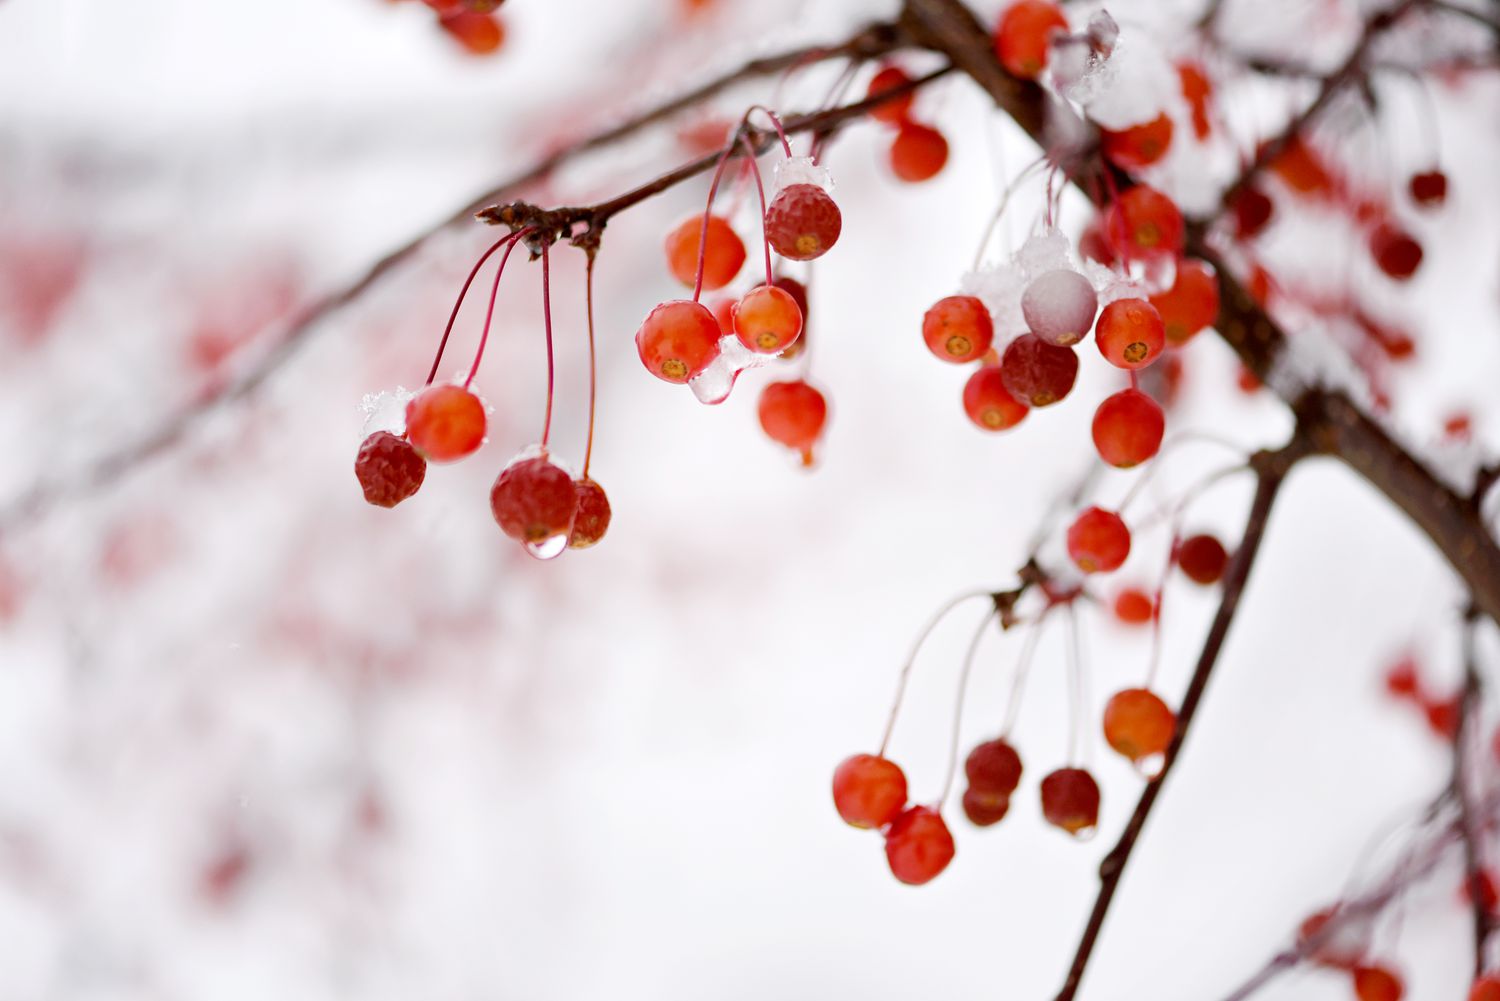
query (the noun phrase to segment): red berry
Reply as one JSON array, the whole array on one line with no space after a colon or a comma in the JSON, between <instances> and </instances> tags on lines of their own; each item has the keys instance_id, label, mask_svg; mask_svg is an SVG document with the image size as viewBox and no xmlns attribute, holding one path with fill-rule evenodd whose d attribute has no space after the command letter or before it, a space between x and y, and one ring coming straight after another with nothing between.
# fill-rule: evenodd
<instances>
[{"instance_id":1,"label":"red berry","mask_svg":"<svg viewBox=\"0 0 1500 1001\"><path fill-rule=\"evenodd\" d=\"M1461 703L1458 696L1449 699L1428 701L1425 710L1430 728L1437 736L1450 741L1457 737L1461 711Z\"/></svg>"},{"instance_id":2,"label":"red berry","mask_svg":"<svg viewBox=\"0 0 1500 1001\"><path fill-rule=\"evenodd\" d=\"M482 444L486 429L486 418L483 403L472 392L458 385L443 384L429 386L408 402L406 412L408 441L430 462L448 462L458 460L474 452Z\"/></svg>"},{"instance_id":3,"label":"red berry","mask_svg":"<svg viewBox=\"0 0 1500 1001\"><path fill-rule=\"evenodd\" d=\"M1270 169L1292 190L1305 194L1331 195L1338 189L1338 183L1330 169L1326 165L1321 155L1300 137L1293 137L1269 163Z\"/></svg>"},{"instance_id":4,"label":"red berry","mask_svg":"<svg viewBox=\"0 0 1500 1001\"><path fill-rule=\"evenodd\" d=\"M1001 369L1004 386L1014 398L1034 408L1047 406L1062 400L1071 390L1077 377L1078 359L1072 348L1050 345L1032 333L1014 339L1006 348L1002 357Z\"/></svg>"},{"instance_id":5,"label":"red berry","mask_svg":"<svg viewBox=\"0 0 1500 1001\"><path fill-rule=\"evenodd\" d=\"M772 201L765 216L765 236L779 255L792 260L807 261L820 257L834 246L841 232L842 222L841 213L836 203L824 189L814 184L792 184L781 190Z\"/></svg>"},{"instance_id":6,"label":"red berry","mask_svg":"<svg viewBox=\"0 0 1500 1001\"><path fill-rule=\"evenodd\" d=\"M575 549L589 548L598 543L606 534L612 515L611 505L603 488L593 480L580 478L574 481L577 504L576 514L568 540L568 547Z\"/></svg>"},{"instance_id":7,"label":"red berry","mask_svg":"<svg viewBox=\"0 0 1500 1001\"><path fill-rule=\"evenodd\" d=\"M1409 182L1409 191L1412 199L1421 206L1428 207L1440 205L1445 201L1447 190L1447 179L1445 174L1437 169L1418 173L1412 176Z\"/></svg>"},{"instance_id":8,"label":"red berry","mask_svg":"<svg viewBox=\"0 0 1500 1001\"><path fill-rule=\"evenodd\" d=\"M1019 0L1007 9L1000 19L994 40L994 50L1005 69L1014 76L1024 79L1035 79L1047 65L1051 35L1057 31L1066 31L1069 23L1058 5L1042 0Z\"/></svg>"},{"instance_id":9,"label":"red berry","mask_svg":"<svg viewBox=\"0 0 1500 1001\"><path fill-rule=\"evenodd\" d=\"M1385 684L1389 693L1398 697L1419 697L1421 686L1419 670L1415 659L1410 656L1404 656L1390 667L1385 674Z\"/></svg>"},{"instance_id":10,"label":"red berry","mask_svg":"<svg viewBox=\"0 0 1500 1001\"><path fill-rule=\"evenodd\" d=\"M1116 252L1129 257L1147 258L1180 255L1185 237L1185 226L1180 211L1169 197L1145 185L1137 185L1124 192L1105 214L1104 235Z\"/></svg>"},{"instance_id":11,"label":"red berry","mask_svg":"<svg viewBox=\"0 0 1500 1001\"><path fill-rule=\"evenodd\" d=\"M419 452L403 438L385 431L378 431L367 437L358 450L355 465L355 471L366 501L372 505L389 508L393 507L417 492L425 479L426 463Z\"/></svg>"},{"instance_id":12,"label":"red berry","mask_svg":"<svg viewBox=\"0 0 1500 1001\"><path fill-rule=\"evenodd\" d=\"M780 275L772 282L775 286L791 295L802 316L802 334L783 350L780 357L790 359L797 357L805 348L808 335L809 317L808 291L805 285L796 279ZM733 333L732 324L727 332Z\"/></svg>"},{"instance_id":13,"label":"red berry","mask_svg":"<svg viewBox=\"0 0 1500 1001\"><path fill-rule=\"evenodd\" d=\"M1227 567L1229 556L1221 542L1211 535L1199 534L1183 540L1176 548L1176 562L1186 575L1195 582L1204 585L1216 584L1222 577Z\"/></svg>"},{"instance_id":14,"label":"red berry","mask_svg":"<svg viewBox=\"0 0 1500 1001\"><path fill-rule=\"evenodd\" d=\"M1096 410L1092 425L1092 436L1098 453L1103 461L1118 468L1131 468L1154 457L1159 450L1164 435L1164 414L1160 405L1147 394L1135 389L1125 389L1105 399Z\"/></svg>"},{"instance_id":15,"label":"red berry","mask_svg":"<svg viewBox=\"0 0 1500 1001\"><path fill-rule=\"evenodd\" d=\"M1476 887L1479 904L1485 912L1493 916L1500 905L1500 888L1497 883L1495 874L1489 870L1481 869L1475 873L1472 879L1465 877L1460 888L1460 899L1465 907L1473 907Z\"/></svg>"},{"instance_id":16,"label":"red berry","mask_svg":"<svg viewBox=\"0 0 1500 1001\"><path fill-rule=\"evenodd\" d=\"M1184 344L1203 329L1212 325L1217 319L1220 301L1218 280L1212 268L1204 262L1194 259L1183 259L1178 262L1173 287L1150 297L1150 302L1157 310L1163 322L1167 341L1174 346Z\"/></svg>"},{"instance_id":17,"label":"red berry","mask_svg":"<svg viewBox=\"0 0 1500 1001\"><path fill-rule=\"evenodd\" d=\"M768 354L778 353L796 341L802 332L803 317L794 297L788 292L774 285L761 285L749 291L732 306L731 313L734 330L740 342L752 351Z\"/></svg>"},{"instance_id":18,"label":"red berry","mask_svg":"<svg viewBox=\"0 0 1500 1001\"><path fill-rule=\"evenodd\" d=\"M1256 188L1247 188L1235 197L1230 206L1234 216L1237 236L1243 239L1250 239L1262 232L1269 223L1274 213L1274 204L1270 197Z\"/></svg>"},{"instance_id":19,"label":"red berry","mask_svg":"<svg viewBox=\"0 0 1500 1001\"><path fill-rule=\"evenodd\" d=\"M1042 274L1028 284L1022 297L1023 316L1031 332L1050 344L1058 346L1069 346L1082 340L1093 326L1097 305L1097 295L1086 277L1070 269L1057 269Z\"/></svg>"},{"instance_id":20,"label":"red berry","mask_svg":"<svg viewBox=\"0 0 1500 1001\"><path fill-rule=\"evenodd\" d=\"M515 460L499 474L492 488L490 500L493 516L505 534L535 550L545 547L548 555L556 555L563 547L574 523L578 507L578 493L570 474L543 456Z\"/></svg>"},{"instance_id":21,"label":"red berry","mask_svg":"<svg viewBox=\"0 0 1500 1001\"><path fill-rule=\"evenodd\" d=\"M999 738L977 744L965 760L965 774L971 788L984 792L1009 795L1017 789L1023 772L1022 762L1018 753L1006 740Z\"/></svg>"},{"instance_id":22,"label":"red berry","mask_svg":"<svg viewBox=\"0 0 1500 1001\"><path fill-rule=\"evenodd\" d=\"M1164 113L1153 120L1132 126L1120 131L1105 130L1102 134L1102 150L1105 156L1118 166L1126 170L1137 170L1155 163L1167 153L1171 143L1173 132L1173 121Z\"/></svg>"},{"instance_id":23,"label":"red berry","mask_svg":"<svg viewBox=\"0 0 1500 1001\"><path fill-rule=\"evenodd\" d=\"M690 300L675 300L660 304L651 311L636 334L636 343L642 363L653 375L672 383L684 383L704 370L719 354L720 327L718 322L705 306Z\"/></svg>"},{"instance_id":24,"label":"red berry","mask_svg":"<svg viewBox=\"0 0 1500 1001\"><path fill-rule=\"evenodd\" d=\"M1493 974L1480 977L1472 986L1469 996L1467 1001L1500 1001L1500 975Z\"/></svg>"},{"instance_id":25,"label":"red berry","mask_svg":"<svg viewBox=\"0 0 1500 1001\"><path fill-rule=\"evenodd\" d=\"M987 309L979 299L972 296L956 295L939 300L924 315L922 331L925 342L934 355L941 360L956 363L964 363L980 358L990 349L994 334L992 321Z\"/></svg>"},{"instance_id":26,"label":"red berry","mask_svg":"<svg viewBox=\"0 0 1500 1001\"><path fill-rule=\"evenodd\" d=\"M981 365L968 379L963 392L963 407L970 420L980 429L988 431L1001 431L1014 426L1021 422L1029 411L1027 405L1018 401L1007 391L999 365Z\"/></svg>"},{"instance_id":27,"label":"red berry","mask_svg":"<svg viewBox=\"0 0 1500 1001\"><path fill-rule=\"evenodd\" d=\"M804 381L771 382L763 389L758 406L758 415L762 428L771 439L802 454L805 463L810 463L812 447L821 434L827 418L827 403L822 393Z\"/></svg>"},{"instance_id":28,"label":"red berry","mask_svg":"<svg viewBox=\"0 0 1500 1001\"><path fill-rule=\"evenodd\" d=\"M503 45L505 34L503 23L492 14L466 10L459 10L439 17L439 25L469 53L477 55L486 55L495 52Z\"/></svg>"},{"instance_id":29,"label":"red berry","mask_svg":"<svg viewBox=\"0 0 1500 1001\"><path fill-rule=\"evenodd\" d=\"M1136 298L1127 298L1114 301L1105 306L1098 319L1095 330L1096 343L1105 359L1115 366L1125 369L1139 369L1151 364L1165 347L1165 327L1160 314L1147 300Z\"/></svg>"},{"instance_id":30,"label":"red berry","mask_svg":"<svg viewBox=\"0 0 1500 1001\"><path fill-rule=\"evenodd\" d=\"M916 806L903 811L893 822L886 835L886 852L889 865L894 876L903 883L910 885L923 885L939 875L953 859L956 850L953 838L941 815L932 807Z\"/></svg>"},{"instance_id":31,"label":"red berry","mask_svg":"<svg viewBox=\"0 0 1500 1001\"><path fill-rule=\"evenodd\" d=\"M1377 966L1361 966L1354 970L1352 976L1355 993L1360 1001L1400 1001L1404 994L1404 985L1398 976L1386 968Z\"/></svg>"},{"instance_id":32,"label":"red berry","mask_svg":"<svg viewBox=\"0 0 1500 1001\"><path fill-rule=\"evenodd\" d=\"M1378 267L1392 279L1405 280L1412 277L1422 263L1423 253L1421 245L1407 233L1390 223L1382 223L1372 231L1369 242L1370 249Z\"/></svg>"},{"instance_id":33,"label":"red berry","mask_svg":"<svg viewBox=\"0 0 1500 1001\"><path fill-rule=\"evenodd\" d=\"M904 122L893 139L889 157L892 170L899 179L913 183L927 180L939 173L947 161L949 150L948 142L941 133L932 128L911 122Z\"/></svg>"},{"instance_id":34,"label":"red berry","mask_svg":"<svg viewBox=\"0 0 1500 1001\"><path fill-rule=\"evenodd\" d=\"M1048 823L1076 836L1087 836L1097 825L1100 797L1099 786L1087 771L1075 768L1064 768L1055 771L1044 778L1041 784L1041 798L1044 817Z\"/></svg>"},{"instance_id":35,"label":"red berry","mask_svg":"<svg viewBox=\"0 0 1500 1001\"><path fill-rule=\"evenodd\" d=\"M1209 106L1212 96L1212 87L1201 67L1191 63L1183 63L1178 66L1180 89L1191 110L1192 124L1196 136L1201 142L1209 137L1211 129Z\"/></svg>"},{"instance_id":36,"label":"red berry","mask_svg":"<svg viewBox=\"0 0 1500 1001\"><path fill-rule=\"evenodd\" d=\"M861 828L879 829L894 821L904 808L907 800L907 781L900 767L888 759L870 754L856 754L844 760L835 770L832 787L835 806L841 818L850 825Z\"/></svg>"},{"instance_id":37,"label":"red berry","mask_svg":"<svg viewBox=\"0 0 1500 1001\"><path fill-rule=\"evenodd\" d=\"M1176 730L1176 716L1161 699L1147 689L1126 689L1113 696L1106 705L1103 718L1103 732L1110 747L1134 763L1142 764L1164 755Z\"/></svg>"},{"instance_id":38,"label":"red berry","mask_svg":"<svg viewBox=\"0 0 1500 1001\"><path fill-rule=\"evenodd\" d=\"M1115 616L1120 622L1130 625L1142 625L1150 622L1155 615L1155 605L1152 597L1139 589L1129 588L1120 591L1116 596L1113 608Z\"/></svg>"},{"instance_id":39,"label":"red berry","mask_svg":"<svg viewBox=\"0 0 1500 1001\"><path fill-rule=\"evenodd\" d=\"M740 270L746 258L745 246L727 221L720 216L709 216L704 260L703 289L715 290L728 284ZM666 237L665 250L670 271L686 287L693 288L696 282L703 224L702 216L695 216L684 221Z\"/></svg>"},{"instance_id":40,"label":"red berry","mask_svg":"<svg viewBox=\"0 0 1500 1001\"><path fill-rule=\"evenodd\" d=\"M908 91L898 96L893 97L874 107L869 113L871 118L887 124L899 125L907 120L915 98L914 92ZM911 78L902 68L895 66L888 66L875 74L871 79L866 92L866 98L873 98L890 90L911 83Z\"/></svg>"},{"instance_id":41,"label":"red berry","mask_svg":"<svg viewBox=\"0 0 1500 1001\"><path fill-rule=\"evenodd\" d=\"M1111 572L1119 568L1129 555L1131 544L1130 532L1122 519L1116 514L1097 507L1089 507L1078 516L1068 530L1066 539L1069 556L1084 573Z\"/></svg>"},{"instance_id":42,"label":"red berry","mask_svg":"<svg viewBox=\"0 0 1500 1001\"><path fill-rule=\"evenodd\" d=\"M962 807L966 816L975 826L986 827L999 822L1008 812L1011 795L1002 793L987 793L971 788L965 789L961 801Z\"/></svg>"}]
</instances>

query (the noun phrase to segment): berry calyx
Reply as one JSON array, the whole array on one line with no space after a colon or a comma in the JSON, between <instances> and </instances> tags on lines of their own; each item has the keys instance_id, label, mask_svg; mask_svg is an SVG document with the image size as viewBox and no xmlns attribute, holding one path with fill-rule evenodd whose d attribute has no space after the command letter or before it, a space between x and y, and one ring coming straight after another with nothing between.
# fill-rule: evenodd
<instances>
[{"instance_id":1,"label":"berry calyx","mask_svg":"<svg viewBox=\"0 0 1500 1001\"><path fill-rule=\"evenodd\" d=\"M385 431L377 431L366 438L359 448L355 463L355 472L362 489L365 500L372 505L388 508L393 507L417 492L425 479L426 462L415 448L403 438Z\"/></svg>"},{"instance_id":2,"label":"berry calyx","mask_svg":"<svg viewBox=\"0 0 1500 1001\"><path fill-rule=\"evenodd\" d=\"M1005 387L1003 375L998 365L981 365L970 377L965 385L963 393L963 407L970 420L979 428L986 431L1000 431L1013 427L1022 421L1030 410L1027 406L1013 397Z\"/></svg>"},{"instance_id":3,"label":"berry calyx","mask_svg":"<svg viewBox=\"0 0 1500 1001\"><path fill-rule=\"evenodd\" d=\"M901 813L907 801L907 781L900 767L886 758L870 754L855 754L839 764L833 776L832 789L835 806L840 816L846 823L858 828L879 829L894 821Z\"/></svg>"},{"instance_id":4,"label":"berry calyx","mask_svg":"<svg viewBox=\"0 0 1500 1001\"><path fill-rule=\"evenodd\" d=\"M1047 65L1051 37L1054 32L1067 30L1068 25L1066 17L1057 5L1043 0L1019 0L1005 11L998 25L994 40L995 53L1006 70L1014 76L1028 80L1035 79Z\"/></svg>"},{"instance_id":5,"label":"berry calyx","mask_svg":"<svg viewBox=\"0 0 1500 1001\"><path fill-rule=\"evenodd\" d=\"M1217 538L1206 534L1199 534L1184 540L1177 546L1176 561L1187 577L1197 583L1205 586L1215 584L1221 579L1227 567L1229 557L1225 548Z\"/></svg>"},{"instance_id":6,"label":"berry calyx","mask_svg":"<svg viewBox=\"0 0 1500 1001\"><path fill-rule=\"evenodd\" d=\"M1084 573L1112 572L1121 566L1129 555L1131 544L1130 532L1119 515L1095 506L1080 513L1068 530L1066 540L1068 555Z\"/></svg>"},{"instance_id":7,"label":"berry calyx","mask_svg":"<svg viewBox=\"0 0 1500 1001\"><path fill-rule=\"evenodd\" d=\"M1180 254L1185 238L1185 226L1181 213L1169 197L1146 185L1137 185L1122 193L1107 212L1104 224L1105 237L1117 252L1128 257L1153 258Z\"/></svg>"},{"instance_id":8,"label":"berry calyx","mask_svg":"<svg viewBox=\"0 0 1500 1001\"><path fill-rule=\"evenodd\" d=\"M1004 385L1014 398L1034 408L1047 406L1062 400L1071 390L1077 377L1078 361L1076 353L1070 348L1050 345L1034 334L1026 334L1012 341L1002 354L1001 371Z\"/></svg>"},{"instance_id":9,"label":"berry calyx","mask_svg":"<svg viewBox=\"0 0 1500 1001\"><path fill-rule=\"evenodd\" d=\"M1095 330L1095 339L1101 354L1113 365L1128 370L1143 368L1159 356L1166 343L1165 327L1160 313L1146 299L1128 298L1108 303L1101 312Z\"/></svg>"},{"instance_id":10,"label":"berry calyx","mask_svg":"<svg viewBox=\"0 0 1500 1001\"><path fill-rule=\"evenodd\" d=\"M990 349L994 335L992 319L985 305L976 296L956 295L939 300L924 315L922 333L929 350L941 360L956 363L964 363L980 358Z\"/></svg>"},{"instance_id":11,"label":"berry calyx","mask_svg":"<svg viewBox=\"0 0 1500 1001\"><path fill-rule=\"evenodd\" d=\"M641 360L647 369L659 378L672 383L684 383L702 372L719 354L720 326L712 313L705 306L691 300L674 300L657 305L649 314L636 334L636 343Z\"/></svg>"},{"instance_id":12,"label":"berry calyx","mask_svg":"<svg viewBox=\"0 0 1500 1001\"><path fill-rule=\"evenodd\" d=\"M1166 339L1171 345L1180 346L1217 320L1220 300L1217 276L1209 265L1196 259L1184 259L1178 262L1174 283L1169 289L1151 296L1149 301L1157 310L1164 324Z\"/></svg>"},{"instance_id":13,"label":"berry calyx","mask_svg":"<svg viewBox=\"0 0 1500 1001\"><path fill-rule=\"evenodd\" d=\"M1075 836L1088 836L1097 825L1101 791L1092 776L1086 770L1075 768L1062 768L1046 776L1041 783L1041 799L1044 818L1049 823Z\"/></svg>"},{"instance_id":14,"label":"berry calyx","mask_svg":"<svg viewBox=\"0 0 1500 1001\"><path fill-rule=\"evenodd\" d=\"M483 442L486 429L485 407L476 395L464 387L450 384L430 385L408 402L406 411L407 439L429 462L452 462L473 453Z\"/></svg>"},{"instance_id":15,"label":"berry calyx","mask_svg":"<svg viewBox=\"0 0 1500 1001\"><path fill-rule=\"evenodd\" d=\"M808 262L821 256L834 246L841 232L842 218L837 204L823 188L813 184L792 184L781 190L771 202L765 216L765 234L774 250L784 258Z\"/></svg>"},{"instance_id":16,"label":"berry calyx","mask_svg":"<svg viewBox=\"0 0 1500 1001\"><path fill-rule=\"evenodd\" d=\"M578 508L578 493L571 476L543 455L515 460L499 474L492 488L490 500L493 517L506 535L524 544L533 555L548 557L561 553L572 530Z\"/></svg>"},{"instance_id":17,"label":"berry calyx","mask_svg":"<svg viewBox=\"0 0 1500 1001\"><path fill-rule=\"evenodd\" d=\"M886 835L886 855L892 874L901 882L910 885L922 885L933 879L945 869L954 857L956 850L952 835L940 814L932 807L916 806L904 811L893 821Z\"/></svg>"},{"instance_id":18,"label":"berry calyx","mask_svg":"<svg viewBox=\"0 0 1500 1001\"><path fill-rule=\"evenodd\" d=\"M1151 772L1159 771L1159 764L1175 732L1176 716L1161 699L1147 689L1126 689L1113 696L1106 705L1103 718L1103 733L1110 747L1139 767L1145 767L1151 762Z\"/></svg>"},{"instance_id":19,"label":"berry calyx","mask_svg":"<svg viewBox=\"0 0 1500 1001\"><path fill-rule=\"evenodd\" d=\"M715 290L729 284L747 259L744 244L727 221L717 215L709 215L706 241L699 241L703 233L703 217L695 216L684 221L666 237L665 251L669 268L674 277L689 289L696 284L701 246L707 247L703 252L703 289Z\"/></svg>"},{"instance_id":20,"label":"berry calyx","mask_svg":"<svg viewBox=\"0 0 1500 1001\"><path fill-rule=\"evenodd\" d=\"M1404 994L1404 985L1400 977L1387 968L1379 966L1362 966L1356 968L1352 974L1353 986L1359 1001L1400 1001Z\"/></svg>"},{"instance_id":21,"label":"berry calyx","mask_svg":"<svg viewBox=\"0 0 1500 1001\"><path fill-rule=\"evenodd\" d=\"M751 290L734 303L731 309L732 322L736 336L747 348L758 353L771 354L779 353L797 340L801 333L803 324L802 313L793 296L783 289L774 285L761 285Z\"/></svg>"},{"instance_id":22,"label":"berry calyx","mask_svg":"<svg viewBox=\"0 0 1500 1001\"><path fill-rule=\"evenodd\" d=\"M874 120L893 125L899 125L908 119L916 95L909 91L888 99L873 107L869 113ZM870 99L911 82L911 76L898 66L889 66L880 70L870 79L865 98Z\"/></svg>"},{"instance_id":23,"label":"berry calyx","mask_svg":"<svg viewBox=\"0 0 1500 1001\"><path fill-rule=\"evenodd\" d=\"M1143 591L1135 588L1125 588L1116 595L1113 605L1114 615L1119 622L1129 625L1143 625L1148 623L1155 617L1155 603L1152 597Z\"/></svg>"},{"instance_id":24,"label":"berry calyx","mask_svg":"<svg viewBox=\"0 0 1500 1001\"><path fill-rule=\"evenodd\" d=\"M1406 280L1412 277L1419 268L1423 258L1422 246L1407 233L1390 223L1381 223L1374 228L1369 239L1370 250L1378 267L1387 275L1396 280Z\"/></svg>"},{"instance_id":25,"label":"berry calyx","mask_svg":"<svg viewBox=\"0 0 1500 1001\"><path fill-rule=\"evenodd\" d=\"M1413 201L1422 207L1432 207L1440 205L1445 201L1448 185L1446 176L1441 170L1434 170L1416 173L1409 180L1409 192Z\"/></svg>"},{"instance_id":26,"label":"berry calyx","mask_svg":"<svg viewBox=\"0 0 1500 1001\"><path fill-rule=\"evenodd\" d=\"M1083 339L1093 325L1097 308L1097 296L1088 278L1070 269L1057 269L1043 273L1029 283L1022 296L1023 316L1031 333L1054 346L1069 346Z\"/></svg>"},{"instance_id":27,"label":"berry calyx","mask_svg":"<svg viewBox=\"0 0 1500 1001\"><path fill-rule=\"evenodd\" d=\"M889 155L890 166L898 179L912 183L924 182L939 173L946 164L949 153L949 145L942 133L930 127L907 121L901 125L892 142Z\"/></svg>"},{"instance_id":28,"label":"berry calyx","mask_svg":"<svg viewBox=\"0 0 1500 1001\"><path fill-rule=\"evenodd\" d=\"M803 380L768 383L762 392L758 405L758 418L765 433L773 440L801 454L805 465L812 462L812 448L821 434L826 422L828 409L826 400L822 393Z\"/></svg>"},{"instance_id":29,"label":"berry calyx","mask_svg":"<svg viewBox=\"0 0 1500 1001\"><path fill-rule=\"evenodd\" d=\"M1113 163L1125 170L1137 170L1157 162L1165 155L1170 147L1173 134L1173 122L1164 112L1151 121L1135 125L1119 131L1104 130L1101 138L1102 152Z\"/></svg>"},{"instance_id":30,"label":"berry calyx","mask_svg":"<svg viewBox=\"0 0 1500 1001\"><path fill-rule=\"evenodd\" d=\"M1104 462L1117 468L1131 468L1154 457L1160 448L1164 433L1165 419L1161 406L1147 394L1135 389L1125 389L1106 398L1096 410L1092 424L1092 437L1098 453Z\"/></svg>"},{"instance_id":31,"label":"berry calyx","mask_svg":"<svg viewBox=\"0 0 1500 1001\"><path fill-rule=\"evenodd\" d=\"M582 478L573 481L577 502L576 513L568 539L568 547L574 549L585 549L597 544L606 534L612 515L611 507L604 489L592 479Z\"/></svg>"}]
</instances>

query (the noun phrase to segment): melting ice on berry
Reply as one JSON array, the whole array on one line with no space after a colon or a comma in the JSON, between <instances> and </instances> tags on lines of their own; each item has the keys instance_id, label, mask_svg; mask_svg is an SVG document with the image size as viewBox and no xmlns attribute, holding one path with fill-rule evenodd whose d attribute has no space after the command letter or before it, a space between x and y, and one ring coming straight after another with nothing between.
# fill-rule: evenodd
<instances>
[{"instance_id":1,"label":"melting ice on berry","mask_svg":"<svg viewBox=\"0 0 1500 1001\"><path fill-rule=\"evenodd\" d=\"M364 418L362 433L366 437L378 431L386 431L399 436L406 432L406 405L416 394L398 385L396 389L364 394L359 405Z\"/></svg>"}]
</instances>

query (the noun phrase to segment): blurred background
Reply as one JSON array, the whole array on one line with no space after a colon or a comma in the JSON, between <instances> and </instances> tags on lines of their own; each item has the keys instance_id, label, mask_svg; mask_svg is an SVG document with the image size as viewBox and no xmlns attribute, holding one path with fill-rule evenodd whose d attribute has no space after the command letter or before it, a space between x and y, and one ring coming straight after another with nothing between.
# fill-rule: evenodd
<instances>
[{"instance_id":1,"label":"blurred background","mask_svg":"<svg viewBox=\"0 0 1500 1001\"><path fill-rule=\"evenodd\" d=\"M998 437L970 426L958 399L967 371L935 362L917 334L926 306L957 289L1004 186L1038 154L968 81L953 77L923 91L915 107L952 142L948 168L921 186L892 177L880 124L856 123L827 148L845 232L811 272L808 373L833 408L815 468L805 471L758 429L754 399L777 367L747 374L725 404L710 408L642 371L631 337L651 305L679 294L659 253L664 233L703 205L703 178L614 219L599 258L600 411L592 475L609 490L615 521L600 547L539 564L500 535L486 503L497 470L539 437L545 386L538 266L513 260L477 388L494 408L487 446L464 463L431 469L421 494L390 512L364 505L352 473L364 394L420 385L463 275L497 233L467 221L450 228L283 354L278 339L297 311L547 152L762 53L843 37L898 5L866 0L510 0L499 52L469 53L419 2L270 0L231 7L174 1L5 0L0 5L0 662L0 999L646 999L1043 999L1056 990L1092 899L1097 864L1134 804L1142 780L1096 737L1106 697L1144 678L1150 640L1107 614L1117 585L1154 583L1169 541L1159 528L1082 612L1089 679L1086 760L1104 788L1100 838L1079 844L1041 822L1034 782L1069 754L1065 629L1044 635L1016 735L1029 774L1006 821L978 831L949 804L959 852L948 872L921 889L891 879L877 837L840 824L827 791L837 761L877 745L903 658L927 617L957 592L1005 587L1092 457L1087 422L1119 375L1088 351L1072 398ZM1419 716L1384 695L1382 669L1413 649L1438 687L1457 688L1462 591L1448 567L1386 501L1339 466L1302 467L1284 494L1196 730L1129 869L1083 993L1093 999L1222 997L1289 942L1303 916L1378 877L1448 777L1450 754ZM1417 341L1413 359L1380 369L1393 427L1446 469L1470 467L1496 437L1495 80L1470 76L1423 86L1392 82L1379 127L1346 125L1351 156L1393 189L1439 157L1451 184L1443 211L1411 220L1428 253L1421 274L1397 291L1362 273L1353 280ZM692 125L736 118L751 101L794 112L818 106L842 67L832 63L735 89L704 109L571 164L525 194L543 205L607 198L696 155ZM1468 919L1452 859L1378 926L1377 949L1405 972L1413 1001L1459 998L1468 983ZM978 607L960 609L923 652L892 748L921 801L938 796L949 752L957 671ZM1209 334L1182 350L1183 380L1170 428L1204 430L1248 449L1284 440L1291 421L1269 393L1239 392L1231 353ZM1365 11L1352 2L1228 4L1220 32L1243 50L1335 58ZM554 448L578 466L588 393L581 253L553 255L559 373ZM1174 705L1192 668L1216 595L1180 581L1169 584L1160 687ZM964 748L998 730L1021 636L993 634L981 649L962 722ZM1355 239L1318 219L1288 219L1266 251L1302 274L1357 269ZM1110 7L1137 56L1179 47L1198 5L1128 0ZM1142 503L1158 508L1235 458L1201 443L1163 457ZM1266 134L1309 90L1294 82L1222 94L1240 132ZM1252 484L1240 476L1194 502L1185 526L1237 539ZM1234 169L1233 158L1180 148L1159 171L1188 206ZM1023 186L989 255L998 261L1036 226L1043 194ZM1277 979L1262 997L1351 997L1347 979L1312 970ZM462 310L444 376L466 369L482 320L482 293ZM755 220L743 187L724 196L751 248ZM1140 475L1109 471L1096 496L1117 503ZM1075 236L1089 219L1070 194L1060 221ZM1471 417L1466 437L1443 429L1456 412Z\"/></svg>"}]
</instances>

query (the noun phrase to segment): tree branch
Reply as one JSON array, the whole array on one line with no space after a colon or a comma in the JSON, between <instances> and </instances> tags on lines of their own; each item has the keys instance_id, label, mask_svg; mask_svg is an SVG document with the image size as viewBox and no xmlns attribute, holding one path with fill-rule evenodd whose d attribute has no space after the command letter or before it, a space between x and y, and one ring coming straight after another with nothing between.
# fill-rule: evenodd
<instances>
[{"instance_id":1,"label":"tree branch","mask_svg":"<svg viewBox=\"0 0 1500 1001\"><path fill-rule=\"evenodd\" d=\"M1468 775L1473 726L1477 723L1481 690L1476 648L1477 610L1471 608L1465 616L1463 645L1464 673L1462 693L1460 697L1457 728L1454 734L1451 793L1457 803L1459 814L1458 826L1464 857L1465 883L1473 915L1474 972L1476 979L1485 972L1487 944L1495 928L1495 919L1483 889L1484 871L1480 848L1481 830L1476 809L1469 794Z\"/></svg>"}]
</instances>

